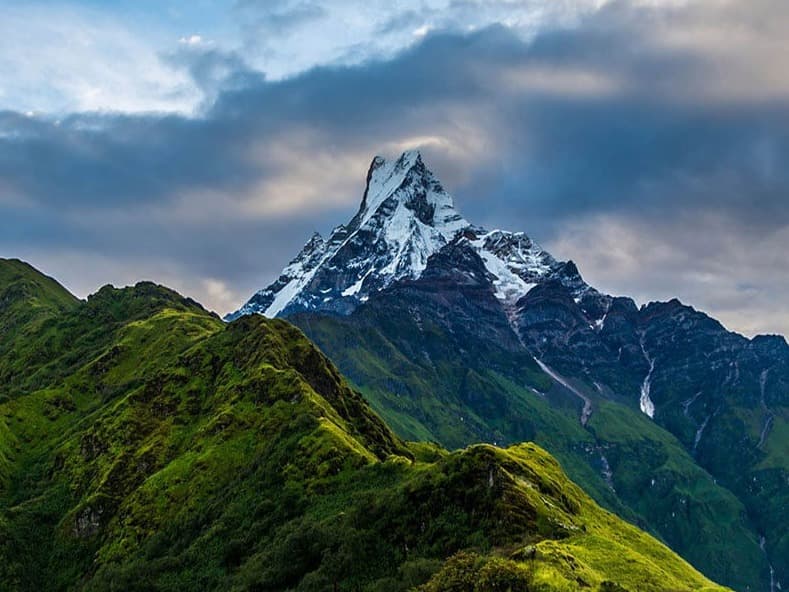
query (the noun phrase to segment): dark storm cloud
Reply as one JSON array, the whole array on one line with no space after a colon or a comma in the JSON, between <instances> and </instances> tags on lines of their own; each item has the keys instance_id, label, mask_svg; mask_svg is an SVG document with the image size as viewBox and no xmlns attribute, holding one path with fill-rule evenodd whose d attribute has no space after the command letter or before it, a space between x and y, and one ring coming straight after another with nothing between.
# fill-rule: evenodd
<instances>
[{"instance_id":1,"label":"dark storm cloud","mask_svg":"<svg viewBox=\"0 0 789 592\"><path fill-rule=\"evenodd\" d=\"M713 208L755 229L789 224L789 209L786 205L789 171L780 164L789 162L789 110L785 105L727 107L699 104L669 105L638 97L585 102L548 100L531 102L528 110L513 110L508 120L518 122L518 131L509 139L512 153L502 160L502 166L484 174L489 180L485 191L497 195L492 201L499 208L541 217L540 224L561 224L563 218L589 213L630 210L669 219L681 211L685 213Z\"/></svg>"},{"instance_id":2,"label":"dark storm cloud","mask_svg":"<svg viewBox=\"0 0 789 592\"><path fill-rule=\"evenodd\" d=\"M653 276L666 279L682 258L696 258L696 276L714 276L725 284L725 261L742 265L729 238L779 237L762 248L789 250L782 233L789 225L789 81L782 64L788 48L782 34L789 12L781 3L763 1L744 13L736 4L702 3L681 9L637 8L615 3L570 29L550 31L528 41L503 26L468 34L436 33L393 59L340 68L322 67L283 81L267 81L236 56L207 51L175 55L212 100L198 117L167 116L75 115L58 122L9 113L0 114L0 244L5 251L25 244L29 249L66 248L151 257L163 252L188 275L219 279L244 294L272 277L298 248L312 227L323 231L352 215L359 194L365 165L374 154L419 145L472 221L526 230L581 262L611 290L621 286L648 295L651 280L636 273L624 284L601 272L611 261L593 248L617 249L598 234L633 229L645 235L643 244L671 246L673 254L653 263L667 268ZM756 287L772 280L785 299L789 286L767 276L785 261L772 259L772 267L753 266L730 286L725 306L735 324ZM703 305L707 283L685 294ZM670 288L680 296L689 279ZM781 319L775 329L789 330L789 318ZM584 232L566 233L588 220Z\"/></svg>"},{"instance_id":3,"label":"dark storm cloud","mask_svg":"<svg viewBox=\"0 0 789 592\"><path fill-rule=\"evenodd\" d=\"M244 158L243 148L235 145L236 131L232 125L208 120L194 120L176 116L73 115L61 121L26 121L24 116L7 115L0 119L0 176L6 192L53 208L51 213L83 207L114 208L131 203L140 205L147 202L163 200L180 190L199 187L218 187L232 192L261 172ZM224 152L220 158L215 157L218 147Z\"/></svg>"}]
</instances>

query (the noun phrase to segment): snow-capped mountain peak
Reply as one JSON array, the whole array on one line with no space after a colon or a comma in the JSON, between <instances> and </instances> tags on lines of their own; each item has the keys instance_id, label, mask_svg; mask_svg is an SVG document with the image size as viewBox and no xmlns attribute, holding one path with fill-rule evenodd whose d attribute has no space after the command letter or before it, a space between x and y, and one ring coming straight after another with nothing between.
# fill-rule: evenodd
<instances>
[{"instance_id":1,"label":"snow-capped mountain peak","mask_svg":"<svg viewBox=\"0 0 789 592\"><path fill-rule=\"evenodd\" d=\"M389 218L394 222L410 222L410 218L415 218L424 225L435 228L446 240L451 240L459 229L468 226L468 222L461 217L455 208L452 197L446 192L430 170L424 164L419 151L414 150L403 153L397 160L388 161L379 155L374 158L369 169L366 186L359 212L349 226L363 227L371 223L372 219L377 216L383 219ZM401 219L397 220L397 210L401 207L408 211L401 214Z\"/></svg>"},{"instance_id":2,"label":"snow-capped mountain peak","mask_svg":"<svg viewBox=\"0 0 789 592\"><path fill-rule=\"evenodd\" d=\"M459 214L452 198L424 163L419 151L407 151L394 161L377 156L372 160L359 210L348 224L336 227L325 241L317 232L271 285L255 294L242 308L226 317L231 320L244 314L259 313L270 317L286 315L303 310L323 310L347 315L371 295L401 280L419 278L433 255L458 238L463 237L477 252L491 276L494 293L507 306L512 306L536 284L555 276L561 281L563 264L558 262L523 233L513 233L499 230L489 231L472 225ZM577 288L584 290L589 287L582 283Z\"/></svg>"}]
</instances>

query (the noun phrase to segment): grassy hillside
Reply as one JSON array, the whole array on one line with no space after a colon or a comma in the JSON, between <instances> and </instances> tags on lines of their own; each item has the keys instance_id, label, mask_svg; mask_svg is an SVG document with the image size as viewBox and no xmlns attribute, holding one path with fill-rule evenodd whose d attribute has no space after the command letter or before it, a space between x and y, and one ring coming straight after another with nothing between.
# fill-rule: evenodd
<instances>
[{"instance_id":1,"label":"grassy hillside","mask_svg":"<svg viewBox=\"0 0 789 592\"><path fill-rule=\"evenodd\" d=\"M503 449L484 444L451 453L430 444L407 444L397 438L302 333L284 321L245 317L227 326L192 301L150 282L119 290L107 286L82 303L24 267L33 288L0 310L6 353L0 360L5 391L0 413L0 583L7 590L507 590L720 590L658 541L602 509L565 476L555 459L532 443ZM0 261L0 278L13 277L18 263ZM24 304L27 299L41 309L34 314Z\"/></svg>"},{"instance_id":2,"label":"grassy hillside","mask_svg":"<svg viewBox=\"0 0 789 592\"><path fill-rule=\"evenodd\" d=\"M514 351L498 344L496 337L481 339L460 333L463 328L442 319L450 314L415 298L407 299L380 295L348 317L299 314L290 319L323 349L401 437L432 441L453 449L481 441L506 445L530 439L554 454L573 480L603 506L661 538L703 572L742 590L763 578L768 567L742 502L701 467L674 436L623 402L601 395L591 383L574 382L593 403L593 411L586 426L580 424L581 400L545 375L525 351Z\"/></svg>"}]
</instances>

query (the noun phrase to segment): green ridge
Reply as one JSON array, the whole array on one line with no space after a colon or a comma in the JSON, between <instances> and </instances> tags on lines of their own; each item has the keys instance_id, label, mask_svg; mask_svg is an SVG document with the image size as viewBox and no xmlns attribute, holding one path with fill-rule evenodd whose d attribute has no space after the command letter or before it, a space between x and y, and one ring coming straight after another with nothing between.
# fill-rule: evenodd
<instances>
[{"instance_id":1,"label":"green ridge","mask_svg":"<svg viewBox=\"0 0 789 592\"><path fill-rule=\"evenodd\" d=\"M700 467L672 434L627 405L597 395L593 384L578 384L593 401L594 410L587 426L580 426L580 400L552 386L552 381L537 369L530 357L496 347L494 340L463 341L424 320L420 326L393 307L385 313L364 309L349 317L297 313L290 319L323 349L362 392L373 407L402 438L434 441L451 449L482 441L506 445L530 439L546 449L561 462L568 475L600 504L666 542L699 569L744 590L761 577L765 559L741 501ZM604 477L603 454L611 472L609 482Z\"/></svg>"},{"instance_id":2,"label":"green ridge","mask_svg":"<svg viewBox=\"0 0 789 592\"><path fill-rule=\"evenodd\" d=\"M227 325L189 299L149 282L119 290L107 286L83 303L26 269L24 284L43 287L17 297L13 306L0 309L0 320L18 355L0 357L5 399L0 404L0 587L5 590L424 590L607 590L721 590L655 539L599 507L564 474L556 460L536 444L526 443L504 449L482 444L450 453L433 444L402 442L300 331L285 321L246 317ZM0 261L0 277L4 283L20 263ZM26 301L42 307L35 315L25 308Z\"/></svg>"}]
</instances>

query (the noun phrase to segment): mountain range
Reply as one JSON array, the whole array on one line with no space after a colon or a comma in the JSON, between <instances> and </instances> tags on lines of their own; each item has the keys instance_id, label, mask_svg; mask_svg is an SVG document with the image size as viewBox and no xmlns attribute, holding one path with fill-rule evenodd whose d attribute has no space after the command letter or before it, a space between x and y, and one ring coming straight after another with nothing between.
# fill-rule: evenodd
<instances>
[{"instance_id":1,"label":"mountain range","mask_svg":"<svg viewBox=\"0 0 789 592\"><path fill-rule=\"evenodd\" d=\"M558 458L568 475L603 506L654 534L711 578L739 590L778 590L789 576L789 347L782 336L757 336L751 340L725 329L718 321L676 300L638 305L630 298L603 294L585 282L573 261L558 261L523 233L484 229L465 220L418 152L411 151L390 162L378 156L371 163L359 211L347 224L336 227L325 239L316 233L273 283L253 295L228 321L254 313L288 319L313 340L400 437L458 449L481 441L502 446L532 440Z\"/></svg>"},{"instance_id":2,"label":"mountain range","mask_svg":"<svg viewBox=\"0 0 789 592\"><path fill-rule=\"evenodd\" d=\"M593 590L603 592L724 591L657 540L602 508L565 475L556 459L533 442L501 448L483 442L452 452L428 442L406 442L392 431L326 357L290 322L250 314L226 324L193 300L148 281L121 290L107 285L85 300L77 299L55 281L21 261L0 259L0 588L11 591L272 591L497 592Z\"/></svg>"}]
</instances>

